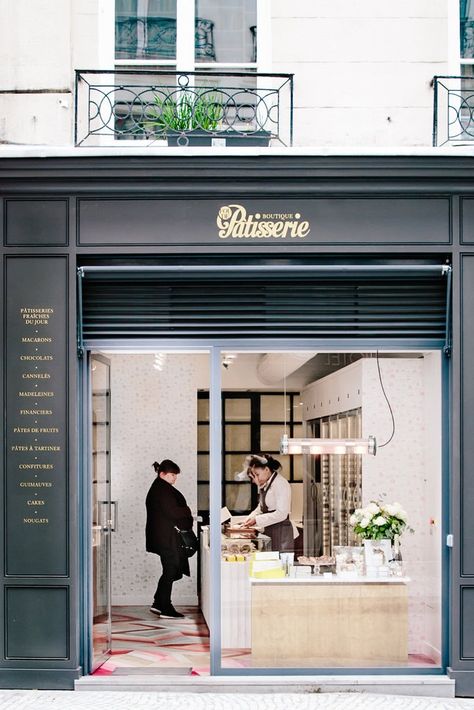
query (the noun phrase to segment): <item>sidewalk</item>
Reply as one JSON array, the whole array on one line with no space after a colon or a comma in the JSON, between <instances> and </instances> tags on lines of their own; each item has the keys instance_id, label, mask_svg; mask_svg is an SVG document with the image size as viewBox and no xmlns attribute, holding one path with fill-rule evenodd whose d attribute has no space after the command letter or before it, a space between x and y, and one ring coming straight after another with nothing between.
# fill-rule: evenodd
<instances>
[{"instance_id":1,"label":"sidewalk","mask_svg":"<svg viewBox=\"0 0 474 710\"><path fill-rule=\"evenodd\" d=\"M474 710L474 699L450 699L427 697L380 695L361 693L332 693L312 694L278 693L274 694L198 693L92 692L0 690L0 710L88 710L291 710L451 710Z\"/></svg>"}]
</instances>

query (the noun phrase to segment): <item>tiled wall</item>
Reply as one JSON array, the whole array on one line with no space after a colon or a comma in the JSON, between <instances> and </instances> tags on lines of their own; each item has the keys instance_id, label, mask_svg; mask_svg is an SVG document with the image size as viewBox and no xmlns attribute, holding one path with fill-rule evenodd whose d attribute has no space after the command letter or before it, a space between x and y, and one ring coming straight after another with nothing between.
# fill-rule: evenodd
<instances>
[{"instance_id":1,"label":"tiled wall","mask_svg":"<svg viewBox=\"0 0 474 710\"><path fill-rule=\"evenodd\" d=\"M415 530L414 534L407 532L402 536L402 554L409 579L409 652L417 654L425 654L439 663L441 608L441 384L440 352L425 353L423 358L379 358L382 381L395 417L395 435L388 445L380 447L390 438L392 431L392 419L380 385L376 357L364 358L308 386L305 392L305 417L310 418L328 415L361 406L363 437L374 435L379 446L376 457L363 456L363 506L372 501L399 502L407 511L410 526Z\"/></svg>"},{"instance_id":2,"label":"tiled wall","mask_svg":"<svg viewBox=\"0 0 474 710\"><path fill-rule=\"evenodd\" d=\"M197 355L167 355L161 372L153 368L154 354L135 355L112 355L112 485L112 498L119 501L118 530L113 537L112 562L113 604L148 604L152 602L160 567L158 556L145 552L145 496L155 476L151 463L167 458L174 460L182 468L176 485L184 495L192 511L196 513L196 434L197 430L196 381ZM173 600L175 604L197 604L197 587L196 556L191 561L191 579L185 577L174 585Z\"/></svg>"},{"instance_id":3,"label":"tiled wall","mask_svg":"<svg viewBox=\"0 0 474 710\"><path fill-rule=\"evenodd\" d=\"M380 365L384 386L394 413L396 427L394 439L385 447L379 448L375 457L365 457L363 465L363 505L373 500L397 501L407 510L409 523L415 534L407 532L403 535L401 549L409 581L409 652L430 654L436 661L439 649L440 591L441 580L440 573L441 436L441 380L438 353L432 353L424 359L380 359ZM390 414L381 390L375 359L366 359L362 364L363 435L376 435L378 444L382 444L389 438L392 428Z\"/></svg>"}]
</instances>

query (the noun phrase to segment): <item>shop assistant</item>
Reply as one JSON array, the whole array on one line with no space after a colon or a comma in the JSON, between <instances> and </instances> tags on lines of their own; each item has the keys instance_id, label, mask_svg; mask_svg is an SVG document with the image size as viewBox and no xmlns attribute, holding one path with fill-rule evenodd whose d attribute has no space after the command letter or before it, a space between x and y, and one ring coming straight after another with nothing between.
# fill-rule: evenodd
<instances>
[{"instance_id":1,"label":"shop assistant","mask_svg":"<svg viewBox=\"0 0 474 710\"><path fill-rule=\"evenodd\" d=\"M192 513L183 495L174 486L180 470L177 464L170 460L164 460L160 463L154 461L153 466L157 475L148 492L146 499L147 520L146 525L146 550L160 556L162 567L162 574L159 580L150 611L166 618L184 618L182 614L173 607L171 597L173 582L178 581L183 575L190 576L190 571L188 559L181 549L179 543L179 539L176 527L182 530L191 530L193 523Z\"/></svg>"},{"instance_id":2,"label":"shop assistant","mask_svg":"<svg viewBox=\"0 0 474 710\"><path fill-rule=\"evenodd\" d=\"M291 487L288 481L280 474L281 464L275 459L269 455L252 455L248 462L250 479L258 486L259 496L259 504L249 515L243 523L244 527L255 527L264 528L264 534L271 538L272 550L285 551L294 551L294 538L297 537L297 532L290 521L289 516L291 505Z\"/></svg>"}]
</instances>

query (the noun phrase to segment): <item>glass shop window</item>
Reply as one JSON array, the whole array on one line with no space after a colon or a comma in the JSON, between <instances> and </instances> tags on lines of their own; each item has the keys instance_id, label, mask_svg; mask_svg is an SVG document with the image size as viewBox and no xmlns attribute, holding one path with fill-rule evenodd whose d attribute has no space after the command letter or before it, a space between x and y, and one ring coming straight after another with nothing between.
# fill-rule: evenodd
<instances>
[{"instance_id":1,"label":"glass shop window","mask_svg":"<svg viewBox=\"0 0 474 710\"><path fill-rule=\"evenodd\" d=\"M233 364L223 371L223 446L222 491L232 517L221 528L221 668L283 669L384 668L427 672L442 667L442 569L442 418L441 355L440 351L375 352L306 352L303 365L300 354L288 353L282 366L282 353L235 353ZM265 454L253 464L251 483L237 476L247 449ZM246 499L235 503L239 488L249 491ZM238 381L242 391L224 391ZM260 379L268 388L250 389Z\"/></svg>"}]
</instances>

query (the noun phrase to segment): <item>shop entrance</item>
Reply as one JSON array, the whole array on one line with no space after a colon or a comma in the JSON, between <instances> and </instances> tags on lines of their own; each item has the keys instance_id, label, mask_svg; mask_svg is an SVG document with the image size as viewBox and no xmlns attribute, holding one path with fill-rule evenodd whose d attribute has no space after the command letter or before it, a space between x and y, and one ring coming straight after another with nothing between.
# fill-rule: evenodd
<instances>
[{"instance_id":1,"label":"shop entrance","mask_svg":"<svg viewBox=\"0 0 474 710\"><path fill-rule=\"evenodd\" d=\"M189 674L195 669L201 673L209 673L209 630L199 608L200 573L197 554L189 560L189 573L173 584L172 601L185 619L170 619L149 610L155 606L153 596L162 571L161 556L145 552L146 497L152 483L157 477L153 466L167 458L177 462L181 472L175 486L184 496L193 516L194 530L201 529L202 519L199 514L196 474L197 456L197 384L209 385L209 354L204 351L130 350L88 352L88 414L87 419L90 505L89 520L90 618L91 630L89 644L92 673L106 674L153 673ZM199 505L209 511L208 490L205 499L200 494Z\"/></svg>"},{"instance_id":2,"label":"shop entrance","mask_svg":"<svg viewBox=\"0 0 474 710\"><path fill-rule=\"evenodd\" d=\"M280 263L275 260L264 264L146 264L86 266L80 269L80 348L104 353L111 361L112 401L110 463L112 489L116 481L113 402L122 402L118 413L127 420L119 440L135 455L126 467L124 501L140 494L130 528L143 535L144 499L150 480L138 478L174 449L179 465L185 450L193 452L194 514L201 524L199 566L192 592L211 633L206 645L211 662L196 671L229 674L281 672L315 673L318 669L398 668L404 672L441 672L446 659L446 634L441 612L446 591L441 570L446 561L440 542L448 510L442 492L443 449L442 404L447 398L444 352L449 353L450 268L435 263L387 264ZM260 539L260 491L247 476L246 456L253 453L278 459L282 433L291 440L314 440L301 449L285 448L280 472L290 499L301 503L284 515L302 537L291 559ZM360 544L377 503L380 519L410 507L418 500L418 508L408 511L408 521L416 520L416 545L404 541L404 556L417 580L408 593L409 576L389 571L394 558L391 546L378 546L371 564ZM164 397L136 401L137 411L129 411L137 391L135 377L138 358L147 357L149 369L158 355L188 358L192 366L204 352L206 377L194 380L188 392L190 364L175 373ZM105 527L104 536L115 536L114 547L128 555L120 566L122 571L138 558L144 543L116 544L126 518L121 501L118 529L111 502L103 503L98 489L95 519L91 512L88 524ZM97 666L110 650L110 613L100 605L100 590L108 586L105 572L98 587L96 610L90 593L86 618L98 614ZM123 586L123 602L135 578L142 594L139 604L149 609L157 575L156 564L146 583L133 569ZM381 447L376 458L359 460L364 454L344 446L357 430L364 437L375 435ZM141 415L147 423L156 411L164 413L170 431L165 438L161 422L146 431L147 453L139 467ZM362 648L349 642L365 634L364 624L374 608L383 610L374 640ZM184 440L180 417L191 402L193 411L193 445ZM268 640L268 608L289 610L284 620L270 619L270 628L283 630L284 638ZM377 643L390 625L396 637L396 653L388 656ZM151 639L157 629L143 629L143 619L121 617L121 632L129 623ZM327 452L313 441L341 439L341 448ZM229 517L238 537L222 537L221 523ZM381 374L384 367L394 395L386 397ZM306 352L309 357L289 371L288 361ZM113 375L121 369L128 386L117 386ZM381 424L398 396L397 413ZM88 542L88 570L92 570L92 533ZM368 578L360 573L363 568L383 568ZM238 526L248 518L250 530L241 536ZM184 648L167 627L161 637L171 634L180 653ZM112 607L116 575L112 556ZM270 375L262 374L264 361L270 361ZM359 608L340 612L359 598ZM87 420L85 440L94 440ZM340 599L337 613L327 607ZM334 645L331 640L344 637L346 643ZM100 443L108 451L105 430ZM146 385L141 391L149 395L154 388ZM327 618L333 619L324 629L319 626ZM129 356L126 365L115 358ZM292 411L296 400L302 412ZM414 415L407 418L409 401ZM395 531L386 529L388 541ZM190 633L184 643L192 646Z\"/></svg>"},{"instance_id":3,"label":"shop entrance","mask_svg":"<svg viewBox=\"0 0 474 710\"><path fill-rule=\"evenodd\" d=\"M434 672L442 667L442 518L442 356L439 350L325 350L322 346L288 350L271 343L250 346L239 343L179 349L158 341L152 349L109 345L102 354L90 353L90 449L92 498L91 531L93 670L103 673L210 673L210 653L223 673L256 672L260 669L371 668L401 667L405 671ZM311 629L315 619L330 618L330 609L319 615L308 606L302 627L270 658L258 640L269 636L259 625L258 609L267 616L271 609L257 595L269 589L279 621L294 626L303 607L315 601L304 597L291 609L296 591L301 592L307 581L312 593L332 583L331 592L362 586L358 568L365 562L350 517L375 500L407 509L413 534L406 532L402 540L403 582L387 577L364 579L364 590L403 588L402 599L386 601L388 614L380 617L385 645L392 623L406 631L396 658L358 647L349 658L335 657L332 646L317 648L318 629L300 646L303 629ZM174 603L186 620L161 620L149 611L159 572L159 558L144 551L145 496L155 474L150 464L165 457L175 460L181 468L177 483L194 513L201 544L199 559L192 558L191 577L176 582ZM268 579L250 576L253 552L271 552L268 535L235 529L257 504L256 489L246 475L244 460L249 453L268 454L279 461L291 495L290 519L297 529L292 570L285 560L291 599L277 598L286 589L270 569ZM393 424L381 381L394 414L395 438L373 458L357 453L279 453L281 438L358 439L374 434L380 446L391 437ZM354 622L342 611L336 615L338 640ZM221 529L220 508L225 506L231 514L231 525Z\"/></svg>"}]
</instances>

